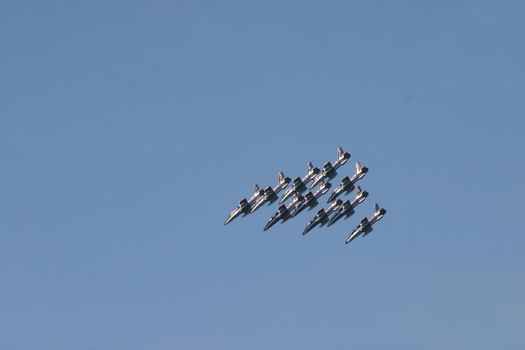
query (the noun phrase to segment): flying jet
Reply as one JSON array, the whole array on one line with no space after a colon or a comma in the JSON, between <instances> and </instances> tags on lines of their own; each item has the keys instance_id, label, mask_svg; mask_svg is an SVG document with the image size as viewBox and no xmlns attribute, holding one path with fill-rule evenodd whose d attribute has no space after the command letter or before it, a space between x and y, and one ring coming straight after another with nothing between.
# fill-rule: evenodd
<instances>
[{"instance_id":1,"label":"flying jet","mask_svg":"<svg viewBox=\"0 0 525 350\"><path fill-rule=\"evenodd\" d=\"M340 219L344 217L346 219L351 216L355 213L354 209L365 200L368 195L368 191L362 191L360 187L361 186L357 186L355 190L356 196L352 201L348 200L343 203L338 209L328 223L327 226L331 226Z\"/></svg>"},{"instance_id":2,"label":"flying jet","mask_svg":"<svg viewBox=\"0 0 525 350\"><path fill-rule=\"evenodd\" d=\"M240 201L238 206L230 213L224 224L226 225L241 215L245 216L251 212L252 205L260 198L264 196L264 190L260 189L256 183L253 190L253 195L248 199L244 198Z\"/></svg>"},{"instance_id":3,"label":"flying jet","mask_svg":"<svg viewBox=\"0 0 525 350\"><path fill-rule=\"evenodd\" d=\"M303 235L307 234L311 230L318 225L323 226L329 222L329 216L338 209L340 208L343 203L339 198L338 200L331 202L326 209L320 209L312 220L309 221L304 231L303 230Z\"/></svg>"},{"instance_id":4,"label":"flying jet","mask_svg":"<svg viewBox=\"0 0 525 350\"><path fill-rule=\"evenodd\" d=\"M347 176L344 177L339 185L334 189L333 193L329 196L328 202L335 200L339 196L344 193L349 193L355 189L355 183L364 177L368 171L368 167L364 167L358 162L355 163L356 173L350 178Z\"/></svg>"},{"instance_id":5,"label":"flying jet","mask_svg":"<svg viewBox=\"0 0 525 350\"><path fill-rule=\"evenodd\" d=\"M251 207L250 213L254 212L266 203L271 204L278 199L277 194L282 190L287 187L291 180L289 177L284 176L283 172L279 172L279 177L278 184L274 187L267 187L264 191L263 196L257 198L256 202Z\"/></svg>"},{"instance_id":6,"label":"flying jet","mask_svg":"<svg viewBox=\"0 0 525 350\"><path fill-rule=\"evenodd\" d=\"M300 205L305 201L304 197L299 194L295 194L292 201L287 207L285 204L281 204L275 214L271 216L271 217L265 226L264 231L268 230L270 228L278 222L280 221L283 223L292 217L292 212Z\"/></svg>"},{"instance_id":7,"label":"flying jet","mask_svg":"<svg viewBox=\"0 0 525 350\"><path fill-rule=\"evenodd\" d=\"M384 208L380 208L377 202L374 207L374 212L370 219L366 217L362 219L360 223L351 233L346 240L345 244L349 243L353 240L361 235L365 236L371 232L373 228L372 227L375 223L382 219L382 217L386 214L386 210Z\"/></svg>"},{"instance_id":8,"label":"flying jet","mask_svg":"<svg viewBox=\"0 0 525 350\"><path fill-rule=\"evenodd\" d=\"M281 197L280 203L284 203L287 199L291 197L295 194L302 194L306 190L306 186L309 182L313 180L316 175L320 172L319 168L313 166L312 162L308 162L306 175L302 179L299 177L295 178L292 182L292 186L286 190L282 198Z\"/></svg>"},{"instance_id":9,"label":"flying jet","mask_svg":"<svg viewBox=\"0 0 525 350\"><path fill-rule=\"evenodd\" d=\"M313 193L310 190L304 197L305 201L295 208L295 209L292 213L292 217L294 217L307 208L310 210L318 204L318 200L322 195L326 194L331 186L331 183L325 183L323 180L320 184L318 189Z\"/></svg>"},{"instance_id":10,"label":"flying jet","mask_svg":"<svg viewBox=\"0 0 525 350\"><path fill-rule=\"evenodd\" d=\"M330 162L325 163L323 167L323 171L318 174L315 178L310 188L314 187L322 181L328 181L334 178L337 174L336 170L341 166L345 164L351 156L349 152L345 152L342 147L339 147L337 151L337 160L333 164Z\"/></svg>"}]
</instances>

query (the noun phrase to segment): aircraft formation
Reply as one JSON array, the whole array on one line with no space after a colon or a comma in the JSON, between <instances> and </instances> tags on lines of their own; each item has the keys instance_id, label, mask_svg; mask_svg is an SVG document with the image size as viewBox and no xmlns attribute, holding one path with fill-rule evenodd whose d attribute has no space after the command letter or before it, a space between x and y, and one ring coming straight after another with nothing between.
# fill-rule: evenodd
<instances>
[{"instance_id":1,"label":"aircraft formation","mask_svg":"<svg viewBox=\"0 0 525 350\"><path fill-rule=\"evenodd\" d=\"M273 187L262 189L255 183L252 196L247 199L243 198L239 203L237 207L232 210L224 224L228 224L240 216L245 216L253 213L265 204L270 205L277 202L279 193L285 189L284 193L279 202L278 209L268 220L263 230L266 231L279 222L283 223L297 216L306 209L310 211L319 204L319 199L331 190L331 182L337 175L337 170L348 162L351 155L340 146L337 151L337 158L333 163L329 162L325 163L322 169L315 167L311 162L307 162L307 173L302 177L296 177L293 181L282 172L278 173L278 183ZM327 207L319 210L315 216L308 222L302 234L305 235L316 227L331 226L341 219L347 219L353 215L357 206L363 203L369 195L367 191L362 190L356 183L365 177L369 169L356 161L354 174L350 176L345 176L330 194L327 201ZM371 217L364 217L359 223L348 235L345 244L349 243L360 236L366 236L372 231L373 225L382 219L387 211L376 203ZM353 192L353 198L345 201L339 197L351 194ZM309 184L309 191L303 195L308 189Z\"/></svg>"}]
</instances>

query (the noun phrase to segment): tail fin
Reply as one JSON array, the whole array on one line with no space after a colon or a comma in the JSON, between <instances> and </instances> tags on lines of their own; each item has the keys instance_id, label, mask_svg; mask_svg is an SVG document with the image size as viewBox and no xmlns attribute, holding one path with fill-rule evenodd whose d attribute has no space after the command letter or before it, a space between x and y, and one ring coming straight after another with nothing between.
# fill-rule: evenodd
<instances>
[{"instance_id":1,"label":"tail fin","mask_svg":"<svg viewBox=\"0 0 525 350\"><path fill-rule=\"evenodd\" d=\"M361 172L363 167L362 166L360 163L361 162L357 162L355 163L356 173L360 173Z\"/></svg>"},{"instance_id":2,"label":"tail fin","mask_svg":"<svg viewBox=\"0 0 525 350\"><path fill-rule=\"evenodd\" d=\"M344 156L344 151L342 147L338 147L337 154L337 158L340 159Z\"/></svg>"},{"instance_id":3,"label":"tail fin","mask_svg":"<svg viewBox=\"0 0 525 350\"><path fill-rule=\"evenodd\" d=\"M308 172L311 172L314 168L313 164L310 162L307 163L307 168Z\"/></svg>"},{"instance_id":4,"label":"tail fin","mask_svg":"<svg viewBox=\"0 0 525 350\"><path fill-rule=\"evenodd\" d=\"M253 189L253 193L255 194L259 192L260 190L259 186L257 185L259 184L255 184Z\"/></svg>"},{"instance_id":5,"label":"tail fin","mask_svg":"<svg viewBox=\"0 0 525 350\"><path fill-rule=\"evenodd\" d=\"M292 197L292 202L298 201L300 200L302 196L299 194L298 193L294 193Z\"/></svg>"},{"instance_id":6,"label":"tail fin","mask_svg":"<svg viewBox=\"0 0 525 350\"><path fill-rule=\"evenodd\" d=\"M281 170L278 174L278 184L283 185L288 184L291 180L290 178L286 177L282 171Z\"/></svg>"},{"instance_id":7,"label":"tail fin","mask_svg":"<svg viewBox=\"0 0 525 350\"><path fill-rule=\"evenodd\" d=\"M380 211L380 207L378 203L375 203L374 208L374 212L378 212Z\"/></svg>"},{"instance_id":8,"label":"tail fin","mask_svg":"<svg viewBox=\"0 0 525 350\"><path fill-rule=\"evenodd\" d=\"M331 186L332 185L328 182L325 182L323 179L319 184L319 189L325 193L327 191L328 191Z\"/></svg>"},{"instance_id":9,"label":"tail fin","mask_svg":"<svg viewBox=\"0 0 525 350\"><path fill-rule=\"evenodd\" d=\"M356 205L364 202L367 197L368 197L368 193L367 191L363 191L360 186L357 186L355 190L356 194L356 198L357 202Z\"/></svg>"}]
</instances>

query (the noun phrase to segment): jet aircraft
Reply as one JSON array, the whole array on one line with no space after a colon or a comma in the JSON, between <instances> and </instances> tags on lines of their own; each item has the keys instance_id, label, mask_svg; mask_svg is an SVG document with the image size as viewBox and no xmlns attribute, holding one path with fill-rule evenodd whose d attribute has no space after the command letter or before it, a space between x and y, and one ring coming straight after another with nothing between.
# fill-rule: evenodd
<instances>
[{"instance_id":1,"label":"jet aircraft","mask_svg":"<svg viewBox=\"0 0 525 350\"><path fill-rule=\"evenodd\" d=\"M310 210L318 204L318 200L322 195L326 194L331 186L331 183L325 183L323 180L320 184L318 189L313 194L310 190L304 197L305 199L303 203L296 207L292 213L292 217L294 217L307 208Z\"/></svg>"},{"instance_id":2,"label":"jet aircraft","mask_svg":"<svg viewBox=\"0 0 525 350\"><path fill-rule=\"evenodd\" d=\"M380 208L377 202L374 207L374 212L370 219L366 217L362 219L360 223L351 233L346 240L345 244L349 243L353 240L361 235L365 236L371 232L373 228L372 227L375 223L382 219L382 217L386 214L386 210L384 208Z\"/></svg>"},{"instance_id":3,"label":"jet aircraft","mask_svg":"<svg viewBox=\"0 0 525 350\"><path fill-rule=\"evenodd\" d=\"M318 225L323 226L329 222L329 216L340 207L343 203L342 199L338 199L338 200L331 202L327 208L328 209L320 209L312 220L309 221L306 227L303 232L303 235L307 234L311 230Z\"/></svg>"},{"instance_id":4,"label":"jet aircraft","mask_svg":"<svg viewBox=\"0 0 525 350\"><path fill-rule=\"evenodd\" d=\"M240 201L238 206L234 209L232 211L229 215L224 224L226 225L241 215L245 216L251 212L252 205L260 198L264 196L264 190L260 189L256 183L253 190L253 195L248 199L244 198Z\"/></svg>"},{"instance_id":5,"label":"jet aircraft","mask_svg":"<svg viewBox=\"0 0 525 350\"><path fill-rule=\"evenodd\" d=\"M313 180L316 175L320 172L319 168L313 166L312 162L308 162L306 175L302 179L299 177L295 178L292 182L292 186L286 190L282 198L281 197L280 203L284 203L287 199L291 197L295 194L302 194L306 190L306 186L309 182Z\"/></svg>"},{"instance_id":6,"label":"jet aircraft","mask_svg":"<svg viewBox=\"0 0 525 350\"><path fill-rule=\"evenodd\" d=\"M250 213L254 212L266 203L271 204L278 199L277 194L282 190L287 187L291 180L289 177L284 176L283 172L279 172L279 177L278 184L274 187L267 187L264 191L263 196L257 198L256 202L251 207Z\"/></svg>"},{"instance_id":7,"label":"jet aircraft","mask_svg":"<svg viewBox=\"0 0 525 350\"><path fill-rule=\"evenodd\" d=\"M349 193L355 189L355 183L364 177L368 171L368 167L363 167L358 161L355 164L356 169L356 173L350 178L347 176L344 177L339 185L334 189L333 193L329 196L328 202L335 200L339 196L344 193Z\"/></svg>"},{"instance_id":8,"label":"jet aircraft","mask_svg":"<svg viewBox=\"0 0 525 350\"><path fill-rule=\"evenodd\" d=\"M360 187L361 186L357 186L355 190L356 196L352 201L348 200L343 203L335 213L326 226L331 226L340 219L344 217L345 219L351 216L355 213L354 209L365 200L368 195L368 191L362 191Z\"/></svg>"},{"instance_id":9,"label":"jet aircraft","mask_svg":"<svg viewBox=\"0 0 525 350\"><path fill-rule=\"evenodd\" d=\"M349 152L345 152L342 147L339 147L337 151L337 160L333 164L330 162L325 163L323 167L323 171L318 174L310 187L310 189L314 187L322 181L328 181L334 178L337 174L337 169L341 166L345 164L351 156Z\"/></svg>"},{"instance_id":10,"label":"jet aircraft","mask_svg":"<svg viewBox=\"0 0 525 350\"><path fill-rule=\"evenodd\" d=\"M295 194L292 201L287 207L285 204L281 204L278 209L276 213L271 216L264 228L264 232L270 228L274 225L279 221L283 223L292 217L292 212L305 201L304 197L299 194Z\"/></svg>"}]
</instances>

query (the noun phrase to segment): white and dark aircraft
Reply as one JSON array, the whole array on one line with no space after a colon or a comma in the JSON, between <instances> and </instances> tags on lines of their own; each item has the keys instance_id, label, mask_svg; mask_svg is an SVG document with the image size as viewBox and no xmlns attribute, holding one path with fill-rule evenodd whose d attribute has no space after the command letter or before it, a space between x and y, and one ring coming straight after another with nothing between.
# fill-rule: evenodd
<instances>
[{"instance_id":1,"label":"white and dark aircraft","mask_svg":"<svg viewBox=\"0 0 525 350\"><path fill-rule=\"evenodd\" d=\"M289 198L296 194L302 194L306 190L306 186L309 182L313 180L316 175L320 172L319 168L313 166L312 162L308 162L306 175L302 178L298 177L292 181L292 186L286 190L283 196L280 201L280 203L283 203Z\"/></svg>"},{"instance_id":2,"label":"white and dark aircraft","mask_svg":"<svg viewBox=\"0 0 525 350\"><path fill-rule=\"evenodd\" d=\"M328 181L334 178L337 174L337 169L341 166L345 164L351 156L349 152L345 152L342 147L339 147L337 151L337 159L334 163L328 162L324 164L323 169L315 178L310 188L314 187L322 181Z\"/></svg>"},{"instance_id":3,"label":"white and dark aircraft","mask_svg":"<svg viewBox=\"0 0 525 350\"><path fill-rule=\"evenodd\" d=\"M263 196L258 197L255 203L251 207L250 213L254 212L266 203L271 204L278 199L277 194L282 190L287 187L291 180L290 178L285 176L283 172L279 172L279 177L278 184L274 187L267 187L264 191Z\"/></svg>"},{"instance_id":4,"label":"white and dark aircraft","mask_svg":"<svg viewBox=\"0 0 525 350\"><path fill-rule=\"evenodd\" d=\"M258 185L255 183L252 196L248 199L244 198L240 201L238 206L234 209L230 213L224 224L226 225L241 215L245 216L251 212L252 205L260 198L264 197L264 190L260 189Z\"/></svg>"},{"instance_id":5,"label":"white and dark aircraft","mask_svg":"<svg viewBox=\"0 0 525 350\"><path fill-rule=\"evenodd\" d=\"M356 196L352 201L346 200L338 209L328 223L327 226L331 226L340 219L344 217L346 219L351 216L355 213L355 208L365 200L368 196L368 192L361 189L358 185L355 190Z\"/></svg>"},{"instance_id":6,"label":"white and dark aircraft","mask_svg":"<svg viewBox=\"0 0 525 350\"><path fill-rule=\"evenodd\" d=\"M320 184L318 189L313 193L310 190L304 197L304 202L299 205L295 209L292 213L292 217L294 217L307 208L310 210L318 204L318 200L322 195L326 194L331 186L331 184L323 181Z\"/></svg>"},{"instance_id":7,"label":"white and dark aircraft","mask_svg":"<svg viewBox=\"0 0 525 350\"><path fill-rule=\"evenodd\" d=\"M307 234L311 230L318 225L323 226L329 222L329 216L343 205L343 201L339 199L338 200L331 202L326 209L320 209L312 220L309 221L304 231L303 230L303 235Z\"/></svg>"},{"instance_id":8,"label":"white and dark aircraft","mask_svg":"<svg viewBox=\"0 0 525 350\"><path fill-rule=\"evenodd\" d=\"M341 183L337 186L329 197L328 202L330 202L334 200L342 194L352 192L355 188L355 183L356 183L365 176L368 171L368 168L363 166L358 162L355 163L356 173L351 177L345 176L341 181Z\"/></svg>"},{"instance_id":9,"label":"white and dark aircraft","mask_svg":"<svg viewBox=\"0 0 525 350\"><path fill-rule=\"evenodd\" d=\"M303 196L299 194L295 194L291 203L287 207L285 204L281 204L278 208L277 212L271 216L264 228L264 232L270 228L278 222L280 221L283 223L292 217L292 213L296 208L302 204L305 200Z\"/></svg>"},{"instance_id":10,"label":"white and dark aircraft","mask_svg":"<svg viewBox=\"0 0 525 350\"><path fill-rule=\"evenodd\" d=\"M377 222L381 220L386 213L386 211L384 208L380 208L377 202L374 207L374 212L370 219L366 217L362 219L360 223L351 233L346 240L345 244L349 243L353 240L361 235L365 236L371 232L373 228L372 226Z\"/></svg>"}]
</instances>

